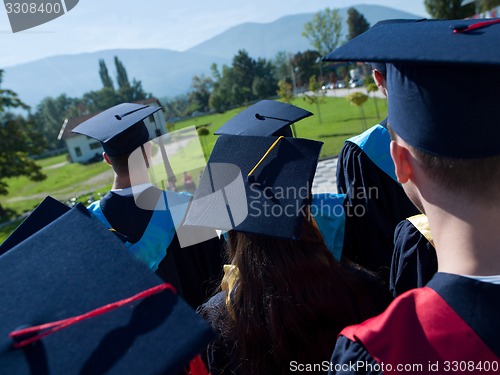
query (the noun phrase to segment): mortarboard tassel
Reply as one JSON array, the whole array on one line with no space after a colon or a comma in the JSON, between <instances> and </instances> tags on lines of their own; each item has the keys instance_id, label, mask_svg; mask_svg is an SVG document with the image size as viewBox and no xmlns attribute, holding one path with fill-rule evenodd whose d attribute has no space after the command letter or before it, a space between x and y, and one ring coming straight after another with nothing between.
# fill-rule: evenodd
<instances>
[{"instance_id":1,"label":"mortarboard tassel","mask_svg":"<svg viewBox=\"0 0 500 375\"><path fill-rule=\"evenodd\" d=\"M95 317L106 313L128 304L132 302L146 298L165 290L169 290L176 294L175 288L171 284L165 283L141 292L133 296L98 308L84 314L49 323L16 330L11 332L9 336L13 341L13 348L20 348L37 341L44 337L81 321Z\"/></svg>"}]
</instances>

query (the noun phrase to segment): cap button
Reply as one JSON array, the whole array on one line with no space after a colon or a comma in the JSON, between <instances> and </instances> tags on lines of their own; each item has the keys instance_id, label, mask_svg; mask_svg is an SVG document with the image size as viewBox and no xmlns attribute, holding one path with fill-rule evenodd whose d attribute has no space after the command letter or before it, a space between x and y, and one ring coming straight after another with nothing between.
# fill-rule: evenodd
<instances>
[{"instance_id":1,"label":"cap button","mask_svg":"<svg viewBox=\"0 0 500 375\"><path fill-rule=\"evenodd\" d=\"M28 339L37 335L39 331L35 331L21 335L18 335L11 337L14 345ZM18 327L12 332L16 332L31 327L31 325L22 325Z\"/></svg>"},{"instance_id":2,"label":"cap button","mask_svg":"<svg viewBox=\"0 0 500 375\"><path fill-rule=\"evenodd\" d=\"M459 24L455 25L451 25L450 28L453 29L454 32L460 32L466 30L468 27L468 25L462 24Z\"/></svg>"}]
</instances>

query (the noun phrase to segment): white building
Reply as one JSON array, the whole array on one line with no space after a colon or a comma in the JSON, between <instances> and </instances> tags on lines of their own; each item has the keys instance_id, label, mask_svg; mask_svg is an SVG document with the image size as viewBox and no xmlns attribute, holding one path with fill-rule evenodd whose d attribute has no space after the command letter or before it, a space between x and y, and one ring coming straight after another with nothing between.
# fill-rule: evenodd
<instances>
[{"instance_id":1,"label":"white building","mask_svg":"<svg viewBox=\"0 0 500 375\"><path fill-rule=\"evenodd\" d=\"M68 119L65 119L58 136L58 140L64 140L71 160L72 162L87 163L93 158L97 159L101 158L103 150L100 142L84 135L73 133L72 130L77 126L83 122L98 114L99 112L87 115ZM138 104L161 106L161 110L146 118L144 122L149 131L151 139L166 133L164 109L156 98L152 98L136 102Z\"/></svg>"}]
</instances>

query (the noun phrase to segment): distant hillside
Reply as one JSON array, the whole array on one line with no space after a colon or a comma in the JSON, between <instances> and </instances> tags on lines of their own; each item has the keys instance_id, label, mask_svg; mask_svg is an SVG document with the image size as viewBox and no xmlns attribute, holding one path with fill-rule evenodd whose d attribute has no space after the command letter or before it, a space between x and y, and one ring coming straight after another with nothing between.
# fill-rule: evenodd
<instances>
[{"instance_id":1,"label":"distant hillside","mask_svg":"<svg viewBox=\"0 0 500 375\"><path fill-rule=\"evenodd\" d=\"M132 50L108 50L90 53L56 56L19 65L5 69L3 86L16 91L22 100L32 106L37 105L45 96L56 96L65 92L68 96L77 97L88 91L101 89L102 85L99 75L99 59L105 59L111 77L114 81L116 74L113 58L117 55L125 65L130 82L134 78L141 81L145 90L157 96L176 95L187 91L191 83L192 77L197 74L210 74L210 65L214 62L220 64L230 62L226 59L203 55L192 52L180 52L161 49L152 49Z\"/></svg>"},{"instance_id":2,"label":"distant hillside","mask_svg":"<svg viewBox=\"0 0 500 375\"><path fill-rule=\"evenodd\" d=\"M18 93L21 99L31 106L35 106L46 96L57 96L64 93L75 98L88 91L100 89L102 85L98 73L99 69L98 60L105 59L112 78L115 77L113 58L116 54L126 67L130 81L134 78L143 82L144 89L157 97L174 96L188 91L193 75L210 74L211 63L230 64L233 56L241 49L245 49L253 57L274 58L277 52L286 51L294 53L312 48L309 43L301 34L305 23L312 19L313 13L287 16L270 23L261 24L255 23L247 23L236 26L184 52L180 52L163 49L125 50L107 50L98 52L56 56L5 68L3 87L11 89ZM386 7L370 5L355 6L365 17L371 25L383 19L396 18L420 18L414 15ZM347 7L339 10L346 21Z\"/></svg>"},{"instance_id":3,"label":"distant hillside","mask_svg":"<svg viewBox=\"0 0 500 375\"><path fill-rule=\"evenodd\" d=\"M283 17L271 23L246 23L235 26L212 38L191 48L186 52L194 52L231 59L239 49L245 49L250 55L255 57L274 58L279 51L286 51L294 53L307 50L312 48L308 40L302 35L305 23L312 20L314 13L307 13ZM384 19L415 19L421 17L391 8L373 5L356 5L355 7L367 20L372 25ZM344 35L347 30L347 7L339 9L340 13L344 20Z\"/></svg>"}]
</instances>

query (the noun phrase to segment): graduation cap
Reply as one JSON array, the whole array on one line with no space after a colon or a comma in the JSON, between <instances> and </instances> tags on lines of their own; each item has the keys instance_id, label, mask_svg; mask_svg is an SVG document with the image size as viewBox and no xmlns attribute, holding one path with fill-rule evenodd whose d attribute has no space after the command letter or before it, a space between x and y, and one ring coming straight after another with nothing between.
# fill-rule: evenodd
<instances>
[{"instance_id":1,"label":"graduation cap","mask_svg":"<svg viewBox=\"0 0 500 375\"><path fill-rule=\"evenodd\" d=\"M500 94L500 44L500 19L475 20L393 20L380 22L364 33L328 54L324 59L330 61L357 61L386 62L389 114L389 126L407 143L430 154L458 158L482 158L500 154L497 101Z\"/></svg>"},{"instance_id":2,"label":"graduation cap","mask_svg":"<svg viewBox=\"0 0 500 375\"><path fill-rule=\"evenodd\" d=\"M106 110L100 113L79 125L73 129L74 133L82 134L100 141L104 150L108 155L113 156L127 155L150 139L149 132L143 120L161 109L160 107L150 106L131 103L122 103Z\"/></svg>"},{"instance_id":3,"label":"graduation cap","mask_svg":"<svg viewBox=\"0 0 500 375\"><path fill-rule=\"evenodd\" d=\"M271 100L262 100L244 110L232 118L217 130L214 134L219 135L225 134L230 135L270 136L292 136L290 125L304 118L311 116L311 112L289 104Z\"/></svg>"},{"instance_id":4,"label":"graduation cap","mask_svg":"<svg viewBox=\"0 0 500 375\"><path fill-rule=\"evenodd\" d=\"M9 236L0 246L0 255L6 252L38 231L71 209L64 204L49 196L47 196L30 214Z\"/></svg>"},{"instance_id":5,"label":"graduation cap","mask_svg":"<svg viewBox=\"0 0 500 375\"><path fill-rule=\"evenodd\" d=\"M278 237L288 239L299 239L302 221L305 215L304 207L311 202L311 188L321 148L322 142L294 138L221 135L217 140L188 212L185 224L203 226L227 231L233 229L238 231Z\"/></svg>"},{"instance_id":6,"label":"graduation cap","mask_svg":"<svg viewBox=\"0 0 500 375\"><path fill-rule=\"evenodd\" d=\"M2 375L16 374L155 374L159 373L174 374L202 350L212 337L212 330L188 305L171 291L169 285L164 283L145 266L126 253L122 243L80 204L0 257L0 366ZM51 333L25 346L18 347L25 341L47 332ZM36 331L28 335L25 329L37 326ZM38 325L54 323L43 327Z\"/></svg>"}]
</instances>

